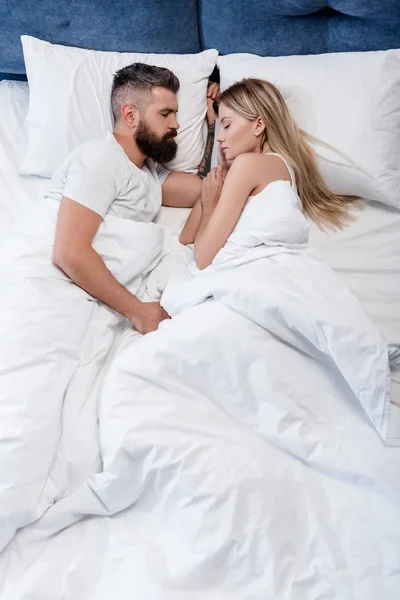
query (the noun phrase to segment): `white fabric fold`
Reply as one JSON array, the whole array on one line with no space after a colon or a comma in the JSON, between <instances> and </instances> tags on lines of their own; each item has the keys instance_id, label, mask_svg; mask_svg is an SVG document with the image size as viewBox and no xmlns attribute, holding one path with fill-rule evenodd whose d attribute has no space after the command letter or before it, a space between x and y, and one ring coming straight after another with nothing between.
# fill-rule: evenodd
<instances>
[{"instance_id":1,"label":"white fabric fold","mask_svg":"<svg viewBox=\"0 0 400 600\"><path fill-rule=\"evenodd\" d=\"M95 379L103 366L113 342L117 324L124 319L106 307L96 310L96 303L92 297L74 284L63 272L52 263L52 252L58 209L57 202L44 202L18 223L3 242L0 265L0 549L9 541L17 529L37 519L59 495L49 483L49 475L56 452L60 432L63 401L76 372L82 365L82 349L93 342L88 336L91 331L91 323L100 313L102 322L96 333L99 355ZM138 292L144 276L159 262L164 250L164 231L161 225L137 223L114 217L106 217L94 241L94 246L116 278L134 293Z\"/></svg>"}]
</instances>

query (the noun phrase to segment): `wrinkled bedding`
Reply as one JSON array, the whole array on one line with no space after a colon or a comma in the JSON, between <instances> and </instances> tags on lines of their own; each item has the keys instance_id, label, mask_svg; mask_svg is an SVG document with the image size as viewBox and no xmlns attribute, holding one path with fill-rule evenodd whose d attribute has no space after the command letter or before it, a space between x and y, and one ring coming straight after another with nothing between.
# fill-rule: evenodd
<instances>
[{"instance_id":1,"label":"wrinkled bedding","mask_svg":"<svg viewBox=\"0 0 400 600\"><path fill-rule=\"evenodd\" d=\"M96 398L88 401L98 420L98 432L91 423L91 448L76 432L73 389L80 386L88 392L84 361L73 371L65 366L71 380L65 392L61 366L77 353L94 322L69 295L65 314L79 313L83 323L72 353L61 330L57 338L62 343L56 377L45 374L46 392L35 390L35 374L40 367L39 357L30 372L19 371L17 394L30 401L11 411L4 430L21 429L8 444L0 444L1 460L11 476L0 491L3 536L11 538L16 528L32 524L15 537L2 556L8 572L19 572L14 550L24 538L27 551L70 531L68 544L77 545L89 519L116 519L123 532L134 519L132 546L106 534L105 546L97 546L97 535L85 540L101 564L101 573L114 571L107 584L108 596L93 587L87 598L126 597L132 585L141 598L263 598L268 597L297 598L395 598L398 589L397 548L400 537L400 482L394 475L400 468L399 450L386 447L382 440L387 434L390 400L390 375L387 343L357 301L328 268L301 249L272 244L249 249L245 256L231 252L201 273L186 259L176 261L161 301L173 318L145 337L128 335L102 374L103 356L113 354L112 334L97 361ZM159 260L145 284L159 293L165 284L158 240L153 245L147 241L150 261ZM8 576L3 594L6 599L20 586L19 597L24 598L25 581L17 582ZM4 351L2 361L11 377L16 353ZM101 230L97 244L107 246L107 235ZM47 568L41 561L43 571L34 575L40 582ZM133 572L122 565L136 563ZM69 597L62 591L53 598ZM142 513L144 522L134 521Z\"/></svg>"},{"instance_id":2,"label":"wrinkled bedding","mask_svg":"<svg viewBox=\"0 0 400 600\"><path fill-rule=\"evenodd\" d=\"M397 600L400 583L400 449L386 445L391 409L388 343L359 302L326 266L301 248L265 244L239 256L232 252L201 273L191 261L191 251L177 244L177 231L162 225L121 224L115 217L105 221L95 245L117 277L143 299L159 299L173 317L152 334L141 337L122 319L73 285L49 260L57 207L44 202L18 221L12 236L2 237L0 312L0 395L0 539L0 597L5 600L122 600L135 597L145 600L277 600L377 600Z\"/></svg>"},{"instance_id":3,"label":"wrinkled bedding","mask_svg":"<svg viewBox=\"0 0 400 600\"><path fill-rule=\"evenodd\" d=\"M54 489L48 490L47 480L56 451L61 424L61 411L64 398L83 366L82 351L86 344L96 347L96 354L93 358L97 373L92 375L96 380L115 339L115 333L125 320L106 307L100 305L82 289L73 284L65 274L52 263L52 251L58 208L58 202L45 200L24 216L3 241L0 262L0 280L2 284L0 300L0 461L2 468L0 483L0 548L4 546L17 529L38 518L54 499ZM115 277L135 294L139 293L146 275L155 268L163 256L167 256L173 234L160 225L139 223L106 215L93 244ZM102 316L102 326L99 337L88 336L94 322Z\"/></svg>"},{"instance_id":4,"label":"wrinkled bedding","mask_svg":"<svg viewBox=\"0 0 400 600\"><path fill-rule=\"evenodd\" d=\"M266 273L254 289L254 274L245 267L214 279L212 275L175 282L165 292L163 302L176 315L156 332L139 339L128 335L108 366L98 398L98 440L88 449L84 436L68 440L76 446L71 466L80 468L74 483L67 486L61 497L36 524L22 530L4 553L5 566L12 574L35 558L40 570L33 563L22 581L8 577L5 597L30 597L27 586L31 576L36 589L42 589L47 578L58 582L51 598L74 597L73 591L83 577L84 598L129 598L133 588L140 598L320 598L396 598L398 587L398 559L400 494L398 449L385 447L375 429L374 406L367 401L384 397L386 360L383 340L349 294L331 281L332 306L337 306L336 326L328 326L321 312L316 320L300 318L302 311L288 301L291 294L281 290L282 272L273 277L276 259L286 276L294 257L297 287L302 281L301 262L308 257L280 253L250 266ZM60 481L68 479L61 457L55 470ZM182 307L182 287L192 288L188 306ZM62 565L49 559L63 549ZM329 275L319 283L319 293L324 291ZM73 423L64 413L66 434ZM86 474L80 456L87 450ZM346 372L347 357L355 367ZM69 417L75 413L71 397Z\"/></svg>"}]
</instances>

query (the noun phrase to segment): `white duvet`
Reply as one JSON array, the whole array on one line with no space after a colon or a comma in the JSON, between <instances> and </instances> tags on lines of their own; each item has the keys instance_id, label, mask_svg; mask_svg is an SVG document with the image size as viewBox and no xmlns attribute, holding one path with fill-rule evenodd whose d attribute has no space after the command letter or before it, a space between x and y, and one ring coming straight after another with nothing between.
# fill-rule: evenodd
<instances>
[{"instance_id":1,"label":"white duvet","mask_svg":"<svg viewBox=\"0 0 400 600\"><path fill-rule=\"evenodd\" d=\"M0 258L0 430L0 549L6 544L18 528L27 524L39 517L55 498L51 470L62 425L61 412L65 395L75 384L75 379L85 365L82 349L88 344L96 347L89 380L82 383L87 387L94 384L112 346L116 329L124 320L105 306L101 306L83 290L72 283L66 275L52 263L52 253L59 202L43 200L35 209L28 212L3 240ZM136 294L140 291L143 279L159 262L163 255L167 236L161 225L138 223L107 215L95 237L94 246L118 280ZM97 335L91 329L100 318Z\"/></svg>"},{"instance_id":2,"label":"white duvet","mask_svg":"<svg viewBox=\"0 0 400 600\"><path fill-rule=\"evenodd\" d=\"M292 245L265 243L244 253L224 255L203 273L188 265L188 254L165 227L105 220L95 246L121 281L147 300L159 296L169 280L161 301L174 318L163 323L158 331L141 338L111 311L71 284L49 261L56 209L46 204L34 216L18 223L18 231L2 247L0 305L0 394L0 537L5 548L0 556L0 596L2 600L149 600L377 600L398 600L400 585L400 451L384 444L388 421L390 391L387 344L355 298L341 285L329 268Z\"/></svg>"},{"instance_id":3,"label":"white duvet","mask_svg":"<svg viewBox=\"0 0 400 600\"><path fill-rule=\"evenodd\" d=\"M400 481L393 476L400 467L399 452L385 447L378 435L386 436L390 401L390 379L387 344L356 300L326 266L281 239L296 239L297 220L288 218L288 231L269 231L272 241L238 253L233 249L219 256L212 267L200 273L195 267L177 269L161 300L173 318L142 339L129 334L104 373L101 368L112 350L117 318L67 281L45 258L56 211L46 205L38 220L43 236L27 263L32 219L8 243L16 255L3 264L2 276L9 276L1 308L3 327L11 327L16 310L23 320L18 335L2 330L1 380L3 384L1 457L0 526L3 546L13 537L16 529L26 526L4 552L4 598L30 598L31 590L61 577L64 585L50 598L130 598L133 590L138 598L299 598L306 600L325 598L395 598L399 586L397 546L400 540ZM164 231L160 226L128 224L125 232L106 219L96 241L97 248L138 292L136 262L126 259L142 249L140 274L156 267L146 284L156 295L163 286ZM98 582L77 597L66 564L31 557L34 551L45 552L67 534L68 555L84 541L97 564L95 577L85 567L88 557L73 564L82 578ZM84 346L100 343L88 369ZM89 411L87 432L80 423L80 410ZM21 580L18 576L22 561L33 564ZM15 550L24 540L23 549L16 561ZM139 245L140 228L146 234ZM275 223L271 209L268 222Z\"/></svg>"}]
</instances>

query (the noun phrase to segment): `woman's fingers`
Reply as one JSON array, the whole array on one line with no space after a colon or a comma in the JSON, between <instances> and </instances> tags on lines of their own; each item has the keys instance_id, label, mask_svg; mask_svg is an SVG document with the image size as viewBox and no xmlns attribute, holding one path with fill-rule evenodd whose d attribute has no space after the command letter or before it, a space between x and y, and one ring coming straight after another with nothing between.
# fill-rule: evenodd
<instances>
[{"instance_id":1,"label":"woman's fingers","mask_svg":"<svg viewBox=\"0 0 400 600\"><path fill-rule=\"evenodd\" d=\"M215 181L215 180L217 176L217 168L212 168L209 172L208 176L210 179L210 181Z\"/></svg>"},{"instance_id":2,"label":"woman's fingers","mask_svg":"<svg viewBox=\"0 0 400 600\"><path fill-rule=\"evenodd\" d=\"M223 182L223 175L224 175L222 165L218 166L217 171L216 177L217 183L218 188L222 188Z\"/></svg>"},{"instance_id":3,"label":"woman's fingers","mask_svg":"<svg viewBox=\"0 0 400 600\"><path fill-rule=\"evenodd\" d=\"M212 168L202 182L202 188L204 188L204 190L209 189L215 189L218 185L221 178L222 181L222 172L220 177L219 173L217 168Z\"/></svg>"},{"instance_id":4,"label":"woman's fingers","mask_svg":"<svg viewBox=\"0 0 400 600\"><path fill-rule=\"evenodd\" d=\"M210 186L210 185L212 182L213 178L212 173L212 169L203 180L203 185L206 187Z\"/></svg>"}]
</instances>

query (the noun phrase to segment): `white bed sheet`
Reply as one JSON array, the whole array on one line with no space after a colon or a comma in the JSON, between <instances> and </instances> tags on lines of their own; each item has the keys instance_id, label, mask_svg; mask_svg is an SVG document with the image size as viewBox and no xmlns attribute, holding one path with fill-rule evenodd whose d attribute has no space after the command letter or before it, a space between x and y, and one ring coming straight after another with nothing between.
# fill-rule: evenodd
<instances>
[{"instance_id":1,"label":"white bed sheet","mask_svg":"<svg viewBox=\"0 0 400 600\"><path fill-rule=\"evenodd\" d=\"M0 559L0 594L4 600L62 600L105 600L130 598L133 594L144 600L220 600L221 595L210 592L192 572L199 592L174 586L174 581L185 580L184 573L174 571L174 556L186 549L175 540L163 539L163 525L168 518L168 507L158 503L156 486L134 507L110 518L84 520L54 536L49 536L47 530L34 525L21 531ZM311 239L321 257L327 260L359 299L388 340L395 345L400 343L400 267L398 259L400 255L400 213L381 205L370 203L351 226L342 232L325 235L312 226ZM26 84L2 82L0 86L0 113L3 117L0 123L0 238L28 207L42 196L49 181L34 177L19 177L17 170L24 142L23 119L27 109L28 93ZM98 463L97 449L93 448L97 435L93 425L93 417L96 413L96 389L88 401L81 393L67 406L69 422L77 422L77 435L88 437L78 450L86 452L80 475ZM393 482L393 490L378 489L372 501L378 504L382 495L382 509L389 512L381 518L389 520L395 516L395 500L400 488ZM164 208L157 219L166 224L181 226L188 212ZM74 440L66 438L63 442L70 453L71 465L80 466L83 457L74 446ZM129 328L121 329L113 355L120 352L134 335ZM333 566L324 564L309 565L308 582ZM310 502L318 504L316 474L309 472ZM354 499L359 501L371 482L354 480ZM225 596L233 599L260 600L260 596L232 592ZM328 597L334 600L347 600L351 582L335 595ZM391 587L386 600L397 600L392 591L397 572L381 573L391 579ZM311 596L301 595L307 580L298 580L298 600L310 600ZM340 548L332 550L337 559L336 568L340 571L344 566ZM281 582L293 575L291 568L282 565ZM335 541L328 527L323 537L328 548ZM355 600L374 599L373 590L365 589L365 596L354 596ZM296 495L298 482L294 481L287 494L292 498ZM278 513L278 524L284 526L278 507L273 501L270 508ZM351 543L355 553L364 551L355 538ZM365 548L365 558L372 561L373 548ZM297 530L303 529L293 512L293 527ZM272 588L262 600L277 598ZM320 505L321 528L323 529L325 507ZM306 565L298 565L299 573L308 574ZM162 546L169 548L170 556L159 551ZM280 595L279 597L294 600L294 596ZM356 436L353 451L358 453ZM376 552L385 552L382 545ZM244 477L245 462L240 477ZM141 588L134 589L139 580ZM393 479L400 473L392 472ZM282 548L282 559L286 551Z\"/></svg>"}]
</instances>

